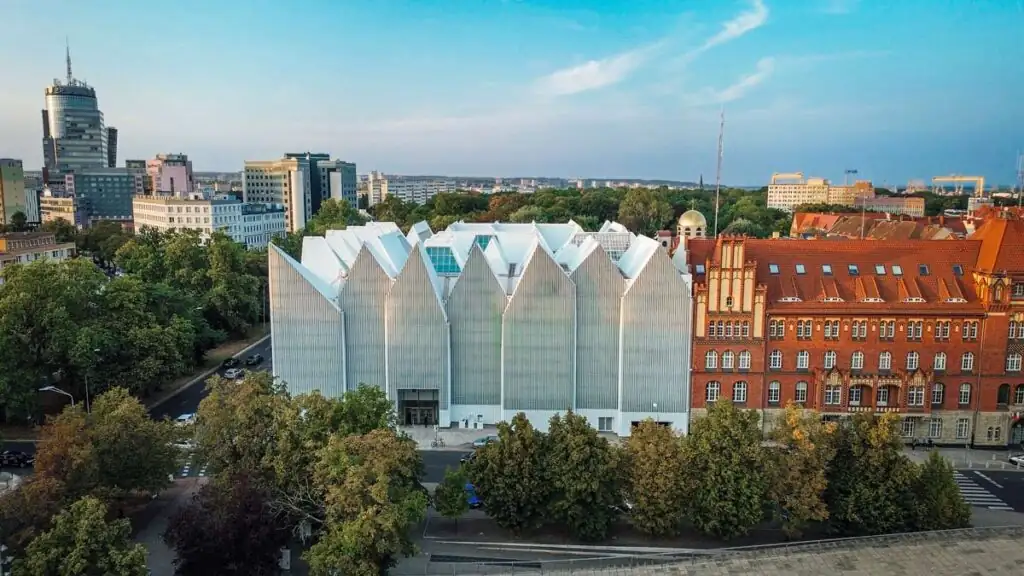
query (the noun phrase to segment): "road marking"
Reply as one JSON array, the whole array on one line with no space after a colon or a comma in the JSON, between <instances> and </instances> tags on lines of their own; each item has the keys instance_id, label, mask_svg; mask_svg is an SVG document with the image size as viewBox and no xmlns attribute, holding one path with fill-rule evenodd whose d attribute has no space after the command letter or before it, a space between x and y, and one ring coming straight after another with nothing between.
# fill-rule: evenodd
<instances>
[{"instance_id":1,"label":"road marking","mask_svg":"<svg viewBox=\"0 0 1024 576\"><path fill-rule=\"evenodd\" d=\"M981 472L975 471L975 474L1000 489L1003 489L1004 487L987 476Z\"/></svg>"},{"instance_id":2,"label":"road marking","mask_svg":"<svg viewBox=\"0 0 1024 576\"><path fill-rule=\"evenodd\" d=\"M1006 503L970 478L958 471L954 471L953 475L964 501L970 505L995 510L1013 511L1014 509L1006 505ZM979 475L997 486L998 484L978 472Z\"/></svg>"}]
</instances>

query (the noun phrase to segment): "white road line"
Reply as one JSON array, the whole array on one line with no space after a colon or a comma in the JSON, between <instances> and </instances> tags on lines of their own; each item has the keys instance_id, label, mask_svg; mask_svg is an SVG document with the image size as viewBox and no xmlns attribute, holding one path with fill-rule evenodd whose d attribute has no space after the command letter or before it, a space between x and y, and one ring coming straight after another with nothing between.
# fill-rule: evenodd
<instances>
[{"instance_id":1,"label":"white road line","mask_svg":"<svg viewBox=\"0 0 1024 576\"><path fill-rule=\"evenodd\" d=\"M984 474L980 472L976 471L975 474L979 477L985 480L1000 489L1005 488Z\"/></svg>"},{"instance_id":2,"label":"white road line","mask_svg":"<svg viewBox=\"0 0 1024 576\"><path fill-rule=\"evenodd\" d=\"M993 510L1013 511L1015 510L1011 507L1007 506L987 506L988 509Z\"/></svg>"}]
</instances>

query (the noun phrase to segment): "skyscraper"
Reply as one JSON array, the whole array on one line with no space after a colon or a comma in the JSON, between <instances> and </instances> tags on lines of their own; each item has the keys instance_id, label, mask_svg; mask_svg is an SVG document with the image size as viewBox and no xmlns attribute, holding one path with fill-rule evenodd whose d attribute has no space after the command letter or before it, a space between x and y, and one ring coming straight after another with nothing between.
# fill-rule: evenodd
<instances>
[{"instance_id":1,"label":"skyscraper","mask_svg":"<svg viewBox=\"0 0 1024 576\"><path fill-rule=\"evenodd\" d=\"M104 124L104 117L99 109L95 90L85 83L73 78L69 48L66 54L67 69L64 83L57 79L44 91L46 108L42 111L43 127L44 178L52 186L63 186L65 174L80 168L108 168L107 140L108 134Z\"/></svg>"},{"instance_id":2,"label":"skyscraper","mask_svg":"<svg viewBox=\"0 0 1024 576\"><path fill-rule=\"evenodd\" d=\"M106 127L107 135L107 157L108 167L113 168L117 165L116 158L117 160L117 138L118 132L115 127Z\"/></svg>"}]
</instances>

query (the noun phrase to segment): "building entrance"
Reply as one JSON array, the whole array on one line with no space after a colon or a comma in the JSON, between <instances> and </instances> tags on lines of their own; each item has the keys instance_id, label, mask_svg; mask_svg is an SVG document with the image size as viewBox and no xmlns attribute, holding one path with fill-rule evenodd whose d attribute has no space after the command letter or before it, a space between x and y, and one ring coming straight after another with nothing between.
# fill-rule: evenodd
<instances>
[{"instance_id":1,"label":"building entrance","mask_svg":"<svg viewBox=\"0 0 1024 576\"><path fill-rule=\"evenodd\" d=\"M1011 425L1009 442L1010 446L1015 446L1024 449L1024 419L1019 419Z\"/></svg>"},{"instance_id":2,"label":"building entrance","mask_svg":"<svg viewBox=\"0 0 1024 576\"><path fill-rule=\"evenodd\" d=\"M439 424L439 394L437 390L398 390L398 415L402 424L409 426L431 426Z\"/></svg>"}]
</instances>

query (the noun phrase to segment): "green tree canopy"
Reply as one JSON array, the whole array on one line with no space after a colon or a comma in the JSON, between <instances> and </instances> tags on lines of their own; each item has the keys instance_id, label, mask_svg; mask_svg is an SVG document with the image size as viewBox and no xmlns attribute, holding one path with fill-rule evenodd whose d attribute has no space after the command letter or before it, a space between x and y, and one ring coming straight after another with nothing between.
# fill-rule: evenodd
<instances>
[{"instance_id":1,"label":"green tree canopy","mask_svg":"<svg viewBox=\"0 0 1024 576\"><path fill-rule=\"evenodd\" d=\"M445 475L442 482L435 489L433 500L435 509L444 517L456 520L469 510L469 502L465 487L468 482L468 475L463 467L446 469Z\"/></svg>"},{"instance_id":2,"label":"green tree canopy","mask_svg":"<svg viewBox=\"0 0 1024 576\"><path fill-rule=\"evenodd\" d=\"M618 213L620 222L635 233L651 236L668 224L673 214L672 208L664 196L658 192L645 188L638 188L629 191L621 202Z\"/></svg>"},{"instance_id":3,"label":"green tree canopy","mask_svg":"<svg viewBox=\"0 0 1024 576\"><path fill-rule=\"evenodd\" d=\"M834 423L823 423L819 414L801 409L793 404L789 404L783 413L778 416L771 437L776 443L768 452L769 467L769 481L768 498L776 504L775 513L782 522L783 528L789 536L799 536L809 523L824 521L829 517L824 495L827 485L826 470L835 454L835 441L836 427Z\"/></svg>"},{"instance_id":4,"label":"green tree canopy","mask_svg":"<svg viewBox=\"0 0 1024 576\"><path fill-rule=\"evenodd\" d=\"M928 460L921 465L914 491L917 505L915 525L916 530L939 530L970 527L971 508L965 501L954 478L954 471L952 465L936 451L930 451Z\"/></svg>"},{"instance_id":5,"label":"green tree canopy","mask_svg":"<svg viewBox=\"0 0 1024 576\"><path fill-rule=\"evenodd\" d=\"M682 525L690 496L683 473L684 464L681 440L670 428L659 425L648 418L634 429L625 443L625 456L627 461L626 498L630 508L630 521L639 531L656 536L667 536L676 534Z\"/></svg>"}]
</instances>

